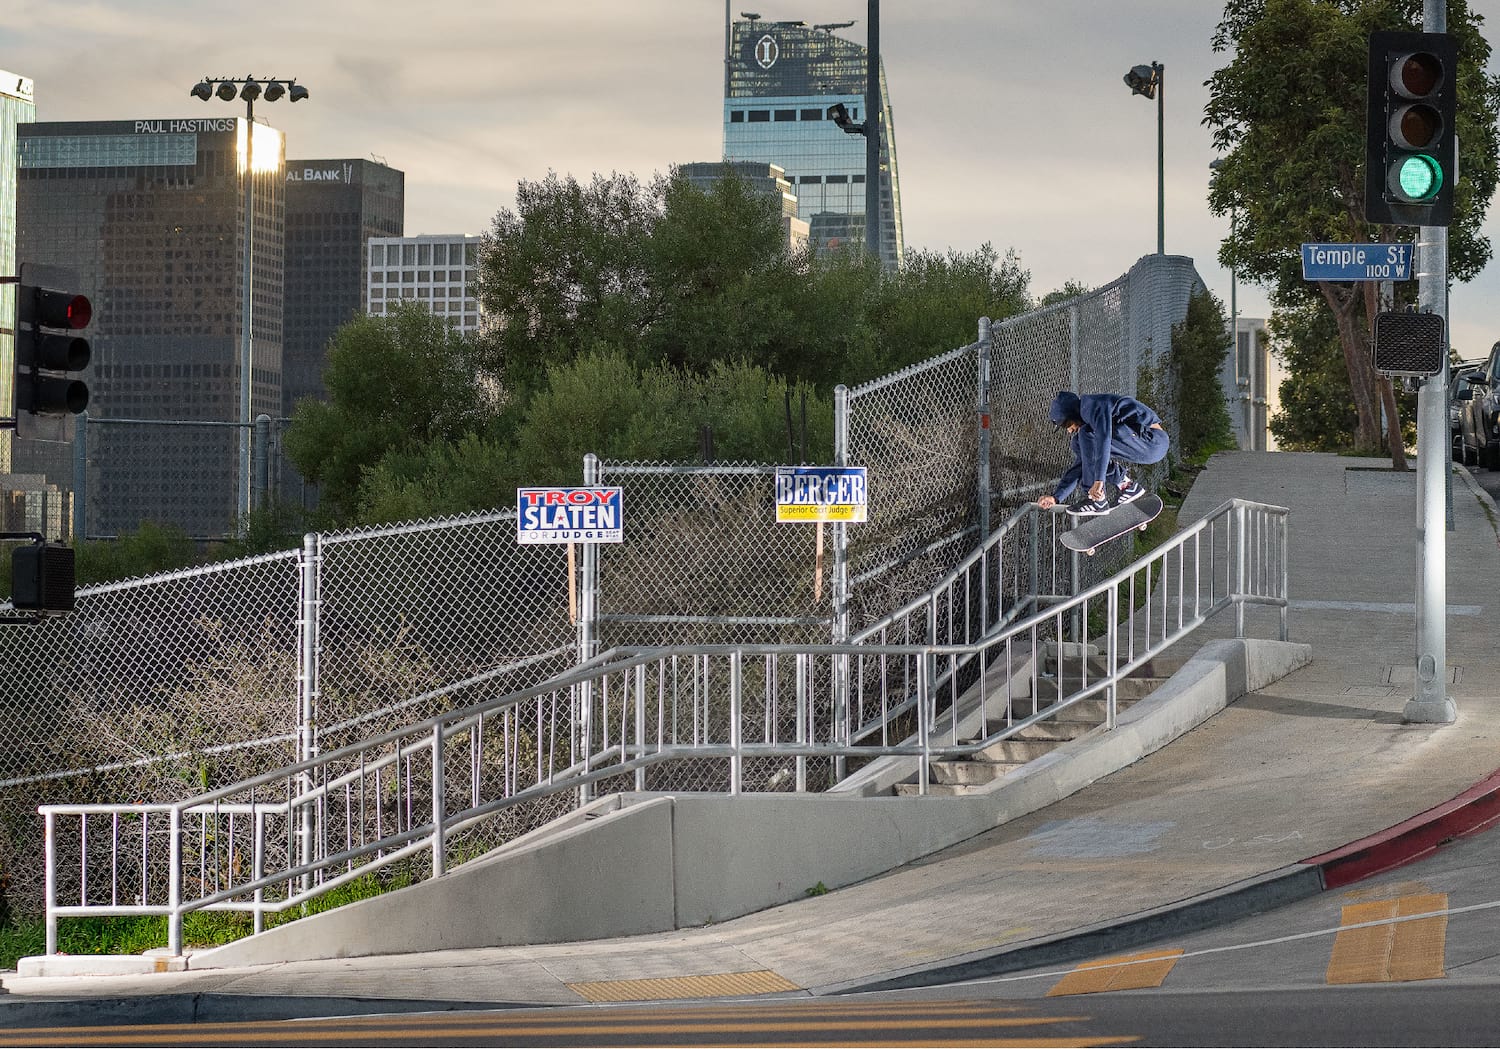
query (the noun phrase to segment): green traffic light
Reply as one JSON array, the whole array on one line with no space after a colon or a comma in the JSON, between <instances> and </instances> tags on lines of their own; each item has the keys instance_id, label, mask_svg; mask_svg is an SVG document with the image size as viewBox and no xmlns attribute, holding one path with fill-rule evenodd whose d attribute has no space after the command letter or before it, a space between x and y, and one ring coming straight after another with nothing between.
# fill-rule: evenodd
<instances>
[{"instance_id":1,"label":"green traffic light","mask_svg":"<svg viewBox=\"0 0 1500 1049\"><path fill-rule=\"evenodd\" d=\"M1435 198L1442 186L1442 173L1440 165L1433 157L1423 154L1413 154L1401 158L1391 172L1390 184L1398 199L1410 203L1422 203Z\"/></svg>"}]
</instances>

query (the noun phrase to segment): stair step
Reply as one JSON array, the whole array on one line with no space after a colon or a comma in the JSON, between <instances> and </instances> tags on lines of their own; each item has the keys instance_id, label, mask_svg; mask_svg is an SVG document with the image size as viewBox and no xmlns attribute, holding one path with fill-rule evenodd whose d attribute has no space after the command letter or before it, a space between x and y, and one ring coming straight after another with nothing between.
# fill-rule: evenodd
<instances>
[{"instance_id":1,"label":"stair step","mask_svg":"<svg viewBox=\"0 0 1500 1049\"><path fill-rule=\"evenodd\" d=\"M951 785L981 785L990 783L1026 762L1023 761L984 760L948 761L933 761L931 768L933 782Z\"/></svg>"},{"instance_id":2,"label":"stair step","mask_svg":"<svg viewBox=\"0 0 1500 1049\"><path fill-rule=\"evenodd\" d=\"M927 791L929 796L963 796L976 793L977 786L967 784L954 784L930 782ZM895 795L901 797L919 796L920 792L918 786L915 782L905 782L895 784Z\"/></svg>"}]
</instances>

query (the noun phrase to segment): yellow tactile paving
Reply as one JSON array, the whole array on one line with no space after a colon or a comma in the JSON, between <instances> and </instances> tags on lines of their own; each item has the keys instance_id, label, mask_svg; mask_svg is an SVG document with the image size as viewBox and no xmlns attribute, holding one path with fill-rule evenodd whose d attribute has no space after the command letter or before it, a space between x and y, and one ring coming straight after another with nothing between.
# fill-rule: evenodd
<instances>
[{"instance_id":1,"label":"yellow tactile paving","mask_svg":"<svg viewBox=\"0 0 1500 1049\"><path fill-rule=\"evenodd\" d=\"M774 972L757 971L674 977L569 983L565 985L591 1002L620 1002L715 997L733 995L753 995L802 989Z\"/></svg>"},{"instance_id":2,"label":"yellow tactile paving","mask_svg":"<svg viewBox=\"0 0 1500 1049\"><path fill-rule=\"evenodd\" d=\"M1342 930L1336 936L1326 974L1328 984L1400 982L1442 978L1445 974L1444 959L1447 917L1435 917ZM1449 904L1445 892L1401 896L1395 899L1348 904L1343 907L1341 924L1347 926L1445 910Z\"/></svg>"},{"instance_id":3,"label":"yellow tactile paving","mask_svg":"<svg viewBox=\"0 0 1500 1049\"><path fill-rule=\"evenodd\" d=\"M1052 987L1047 993L1048 997L1156 987L1160 986L1183 953L1181 948L1105 958L1083 963Z\"/></svg>"}]
</instances>

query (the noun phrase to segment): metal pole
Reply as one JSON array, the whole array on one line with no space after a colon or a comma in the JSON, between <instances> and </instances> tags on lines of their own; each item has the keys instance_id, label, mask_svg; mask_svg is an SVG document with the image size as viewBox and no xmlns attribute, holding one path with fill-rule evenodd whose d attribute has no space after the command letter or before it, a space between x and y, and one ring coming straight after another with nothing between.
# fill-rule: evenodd
<instances>
[{"instance_id":1,"label":"metal pole","mask_svg":"<svg viewBox=\"0 0 1500 1049\"><path fill-rule=\"evenodd\" d=\"M1152 63L1156 71L1158 111L1158 241L1157 254L1164 254L1164 64Z\"/></svg>"},{"instance_id":2,"label":"metal pole","mask_svg":"<svg viewBox=\"0 0 1500 1049\"><path fill-rule=\"evenodd\" d=\"M250 435L252 396L252 366L254 205L253 200L253 99L246 98L247 112L244 187L244 263L243 268L239 422L242 426L239 436L237 515L243 518L250 510Z\"/></svg>"},{"instance_id":3,"label":"metal pole","mask_svg":"<svg viewBox=\"0 0 1500 1049\"><path fill-rule=\"evenodd\" d=\"M866 143L865 228L866 250L883 261L881 231L882 227L880 212L881 195L880 186L880 160L882 133L882 110L879 86L880 78L879 0L868 0L867 74L864 127Z\"/></svg>"},{"instance_id":4,"label":"metal pole","mask_svg":"<svg viewBox=\"0 0 1500 1049\"><path fill-rule=\"evenodd\" d=\"M251 504L253 509L263 509L267 506L269 487L269 451L271 418L263 413L256 416L254 427L254 477L253 496Z\"/></svg>"},{"instance_id":5,"label":"metal pole","mask_svg":"<svg viewBox=\"0 0 1500 1049\"><path fill-rule=\"evenodd\" d=\"M298 720L296 761L301 764L318 754L317 728L319 689L319 631L321 607L321 538L316 532L304 535L303 553L299 568L300 604L299 627ZM307 865L312 861L314 832L313 805L304 801L299 818L299 865ZM305 770L298 777L300 793L308 797L312 790L312 776ZM310 886L309 875L303 875L304 890Z\"/></svg>"},{"instance_id":6,"label":"metal pole","mask_svg":"<svg viewBox=\"0 0 1500 1049\"><path fill-rule=\"evenodd\" d=\"M833 643L838 645L847 643L849 636L850 586L848 572L848 524L834 521L830 526L834 551L834 564L832 586L833 607L832 611ZM833 656L833 692L834 705L831 732L835 743L848 742L843 736L850 689L849 656L844 653ZM840 383L834 390L835 409L834 464L840 467L848 466L849 438L849 389ZM835 777L842 780L846 770L846 757L841 754L835 757Z\"/></svg>"},{"instance_id":7,"label":"metal pole","mask_svg":"<svg viewBox=\"0 0 1500 1049\"><path fill-rule=\"evenodd\" d=\"M87 538L86 523L88 412L84 411L76 418L74 437L73 509L72 522L73 541L75 546Z\"/></svg>"},{"instance_id":8,"label":"metal pole","mask_svg":"<svg viewBox=\"0 0 1500 1049\"><path fill-rule=\"evenodd\" d=\"M990 318L984 317L979 320L978 369L978 402L979 442L977 472L979 533L981 542L988 538L990 531L990 512L991 494L990 455L991 445L989 375L991 360Z\"/></svg>"},{"instance_id":9,"label":"metal pole","mask_svg":"<svg viewBox=\"0 0 1500 1049\"><path fill-rule=\"evenodd\" d=\"M1446 392L1448 377L1445 351L1443 370L1423 383L1418 393L1418 488L1415 695L1404 706L1403 717L1407 722L1445 724L1456 722L1456 704L1446 694L1446 541L1444 511L1444 481L1450 458L1447 443ZM1423 225L1418 231L1419 307L1444 318L1445 350L1447 339L1447 228ZM1424 0L1424 32L1446 33L1445 7L1442 0Z\"/></svg>"}]
</instances>

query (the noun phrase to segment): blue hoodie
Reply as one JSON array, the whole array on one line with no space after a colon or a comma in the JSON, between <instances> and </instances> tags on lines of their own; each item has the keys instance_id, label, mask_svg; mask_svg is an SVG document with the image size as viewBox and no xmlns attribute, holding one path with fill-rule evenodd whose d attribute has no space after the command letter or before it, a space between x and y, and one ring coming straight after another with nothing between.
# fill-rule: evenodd
<instances>
[{"instance_id":1,"label":"blue hoodie","mask_svg":"<svg viewBox=\"0 0 1500 1049\"><path fill-rule=\"evenodd\" d=\"M1081 481L1086 487L1105 478L1112 455L1112 438L1117 429L1126 428L1142 433L1162 420L1153 409L1131 397L1115 394L1092 394L1079 396L1068 391L1061 391L1054 400L1048 416L1056 426L1071 420L1079 420L1083 426L1069 440L1076 461L1059 480L1054 496L1060 502L1066 499ZM1092 439L1094 435L1102 435L1102 440Z\"/></svg>"}]
</instances>

